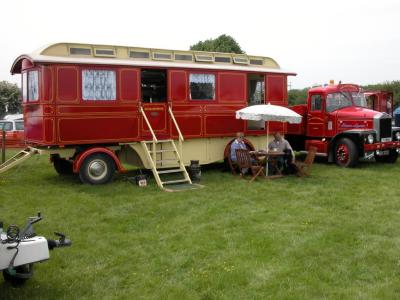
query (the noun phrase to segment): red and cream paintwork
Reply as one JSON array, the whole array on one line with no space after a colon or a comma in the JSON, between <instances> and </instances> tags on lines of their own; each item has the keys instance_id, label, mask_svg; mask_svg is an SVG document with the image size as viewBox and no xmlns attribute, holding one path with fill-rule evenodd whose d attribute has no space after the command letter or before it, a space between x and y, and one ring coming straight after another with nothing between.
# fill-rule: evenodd
<instances>
[{"instance_id":1,"label":"red and cream paintwork","mask_svg":"<svg viewBox=\"0 0 400 300\"><path fill-rule=\"evenodd\" d=\"M115 46L60 43L48 46L32 54L22 55L17 58L11 68L11 74L26 74L33 71L38 71L39 84L39 98L34 101L24 100L25 141L30 145L50 149L55 156L58 152L61 157L65 157L62 150L66 148L69 154L73 148L73 156L65 158L74 160L73 172L79 172L79 163L82 152L95 147L99 151L104 153L112 146L114 155L110 155L115 162L117 167L121 165L119 160L127 161L140 167L150 167L140 148L140 141L151 140L151 134L140 111L142 107L158 139L178 139L178 133L168 112L170 107L185 139L182 152L184 164L188 165L191 159L199 160L202 165L223 159L227 145L238 131L244 132L250 142L256 147L266 147L267 123L263 128L254 130L243 120L235 120L235 112L248 105L249 83L249 76L258 75L263 78L265 89L263 102L287 106L287 76L296 74L283 70L272 58L220 53L152 49ZM110 70L116 73L116 99L112 101L84 101L82 95L82 71L89 70ZM166 72L167 96L165 102L151 103L143 101L141 89L141 73L142 69L162 70ZM213 100L190 100L189 75L199 73L213 74L215 78L215 95ZM148 54L146 59L131 58L131 51L140 51ZM269 132L286 129L283 124L271 122ZM214 58L218 56L229 58L230 63L216 62ZM193 58L189 61L178 61L177 54ZM196 59L201 57L211 57L212 61L204 62ZM169 54L172 59L164 60ZM21 87L27 89L27 83ZM131 147L125 147L128 142Z\"/></svg>"},{"instance_id":2,"label":"red and cream paintwork","mask_svg":"<svg viewBox=\"0 0 400 300\"><path fill-rule=\"evenodd\" d=\"M343 84L335 85L331 84L326 86L309 89L307 104L290 107L303 116L303 122L300 124L292 124L288 125L288 138L295 146L296 150L306 150L311 146L316 146L318 150L318 154L329 157L330 161L336 161L339 165L346 166L354 166L360 157L370 157L374 154L377 161L395 161L400 145L400 128L392 128L390 115L361 106L357 105L352 97L351 104L331 111L327 109L327 96L331 94L339 93L345 93L348 95L352 93L362 93L357 85ZM313 100L320 98L321 106L313 106Z\"/></svg>"}]
</instances>

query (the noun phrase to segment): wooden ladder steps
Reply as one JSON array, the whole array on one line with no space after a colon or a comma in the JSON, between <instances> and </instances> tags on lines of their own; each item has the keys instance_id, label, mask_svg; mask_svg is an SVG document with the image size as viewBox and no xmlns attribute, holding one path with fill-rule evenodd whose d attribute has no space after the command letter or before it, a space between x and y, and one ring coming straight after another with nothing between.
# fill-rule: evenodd
<instances>
[{"instance_id":1,"label":"wooden ladder steps","mask_svg":"<svg viewBox=\"0 0 400 300\"><path fill-rule=\"evenodd\" d=\"M166 163L171 162L175 162L179 163L179 160L176 158L172 158L174 159L168 159L156 160L156 164L161 164L165 162Z\"/></svg>"},{"instance_id":2,"label":"wooden ladder steps","mask_svg":"<svg viewBox=\"0 0 400 300\"><path fill-rule=\"evenodd\" d=\"M181 179L177 180L174 180L162 182L162 184L169 184L179 183L188 182L186 183L190 182L186 179Z\"/></svg>"},{"instance_id":3,"label":"wooden ladder steps","mask_svg":"<svg viewBox=\"0 0 400 300\"><path fill-rule=\"evenodd\" d=\"M173 149L166 149L162 150L157 150L155 151L149 150L150 153L164 153L171 152L175 152L175 150Z\"/></svg>"},{"instance_id":4,"label":"wooden ladder steps","mask_svg":"<svg viewBox=\"0 0 400 300\"><path fill-rule=\"evenodd\" d=\"M176 146L174 140L143 141L141 143L144 151L152 170L155 179L159 187L163 188L163 184L187 183L192 184L191 180ZM180 179L175 179L171 178L168 180L167 178L161 179L159 175L165 174L169 174L173 175L173 173L181 173L184 178ZM172 148L166 147L167 149L157 149L158 144L162 148L161 144L162 145L166 143L169 143ZM162 157L166 153L167 158ZM173 152L173 155L169 154Z\"/></svg>"},{"instance_id":5,"label":"wooden ladder steps","mask_svg":"<svg viewBox=\"0 0 400 300\"><path fill-rule=\"evenodd\" d=\"M158 171L157 170L158 174L166 174L177 173L184 172L184 170L180 169L172 169L168 170L164 170Z\"/></svg>"},{"instance_id":6,"label":"wooden ladder steps","mask_svg":"<svg viewBox=\"0 0 400 300\"><path fill-rule=\"evenodd\" d=\"M171 140L157 140L156 144L161 143L168 143L166 142L171 143ZM150 140L151 141L145 141L143 142L147 144L151 144L154 142Z\"/></svg>"}]
</instances>

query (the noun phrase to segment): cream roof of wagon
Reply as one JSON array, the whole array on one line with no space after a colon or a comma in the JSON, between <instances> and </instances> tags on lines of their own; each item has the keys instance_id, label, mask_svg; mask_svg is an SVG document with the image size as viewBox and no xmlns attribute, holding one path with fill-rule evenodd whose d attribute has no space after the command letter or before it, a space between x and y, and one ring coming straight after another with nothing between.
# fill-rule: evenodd
<instances>
[{"instance_id":1,"label":"cream roof of wagon","mask_svg":"<svg viewBox=\"0 0 400 300\"><path fill-rule=\"evenodd\" d=\"M282 73L293 75L297 74L281 69L278 63L270 57L256 56L244 54L239 54L215 52L194 51L159 49L124 46L100 45L70 43L57 43L42 48L30 54L25 54L20 56L15 60L11 69L12 74L21 73L21 63L23 59L27 59L33 62L79 64L123 65L132 66L158 67L198 68L199 69L218 69L261 72Z\"/></svg>"}]
</instances>

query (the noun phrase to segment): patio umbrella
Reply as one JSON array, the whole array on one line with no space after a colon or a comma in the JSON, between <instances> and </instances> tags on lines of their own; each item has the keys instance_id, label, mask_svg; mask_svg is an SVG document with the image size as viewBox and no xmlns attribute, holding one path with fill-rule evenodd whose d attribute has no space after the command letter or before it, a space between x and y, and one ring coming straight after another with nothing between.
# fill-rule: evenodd
<instances>
[{"instance_id":1,"label":"patio umbrella","mask_svg":"<svg viewBox=\"0 0 400 300\"><path fill-rule=\"evenodd\" d=\"M284 122L288 122L294 124L302 123L302 116L290 109L285 107L276 105L272 105L269 103L267 104L255 105L246 107L240 110L236 111L236 119L250 120L257 121L264 121L268 122L271 121ZM269 125L267 122L267 153L268 151L268 143L269 129Z\"/></svg>"},{"instance_id":2,"label":"patio umbrella","mask_svg":"<svg viewBox=\"0 0 400 300\"><path fill-rule=\"evenodd\" d=\"M240 110L236 111L236 119L252 120L257 121L275 121L282 122L297 123L295 124L301 123L302 116L290 109L285 107L276 105L272 105L268 103L269 104L255 105L246 107Z\"/></svg>"},{"instance_id":3,"label":"patio umbrella","mask_svg":"<svg viewBox=\"0 0 400 300\"><path fill-rule=\"evenodd\" d=\"M240 119L258 121L265 121L269 122L270 121L287 122L296 124L301 123L302 116L290 109L286 107L276 105L272 105L269 103L267 104L255 105L246 107L240 110L236 111L236 119ZM269 127L267 123L267 144L268 142Z\"/></svg>"}]
</instances>

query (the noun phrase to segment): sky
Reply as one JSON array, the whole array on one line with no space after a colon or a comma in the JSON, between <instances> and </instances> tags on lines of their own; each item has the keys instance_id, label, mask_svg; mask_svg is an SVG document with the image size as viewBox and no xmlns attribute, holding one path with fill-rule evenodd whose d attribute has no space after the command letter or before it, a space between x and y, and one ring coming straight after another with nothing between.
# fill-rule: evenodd
<instances>
[{"instance_id":1,"label":"sky","mask_svg":"<svg viewBox=\"0 0 400 300\"><path fill-rule=\"evenodd\" d=\"M119 0L70 0L66 1L34 0L2 0L0 6L0 79L20 83L19 75L11 76L9 71L14 59L21 54L29 53L45 45L57 42L72 42L120 45L185 50L198 41L216 37L223 33L233 36L247 54L273 57L283 68L297 73L297 76L289 78L289 88L302 88L327 83L331 79L348 83L369 84L395 80L400 80L400 0L365 1L357 0L302 0L225 1L205 0L190 1L166 0L137 1Z\"/></svg>"}]
</instances>

